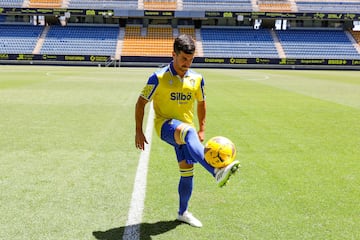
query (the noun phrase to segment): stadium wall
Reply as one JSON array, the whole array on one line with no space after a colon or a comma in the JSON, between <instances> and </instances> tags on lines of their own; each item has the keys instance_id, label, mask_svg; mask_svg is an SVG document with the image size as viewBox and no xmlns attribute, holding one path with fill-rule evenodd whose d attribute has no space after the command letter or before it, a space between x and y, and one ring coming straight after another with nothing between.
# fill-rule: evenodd
<instances>
[{"instance_id":1,"label":"stadium wall","mask_svg":"<svg viewBox=\"0 0 360 240\"><path fill-rule=\"evenodd\" d=\"M159 67L170 62L172 58L170 57L148 57L124 56L119 60L114 60L109 56L87 55L52 55L30 54L0 54L0 64L7 65L62 65L81 66L104 67ZM216 68L249 69L253 68L270 69L327 69L360 70L360 60L348 59L304 59L272 58L218 58L196 57L193 62L193 67L198 68Z\"/></svg>"},{"instance_id":2,"label":"stadium wall","mask_svg":"<svg viewBox=\"0 0 360 240\"><path fill-rule=\"evenodd\" d=\"M328 21L339 20L348 21L360 20L360 14L314 13L285 13L251 12L230 12L208 11L184 12L186 11L159 11L137 10L128 11L122 10L108 10L104 9L100 10L88 9L38 9L16 8L2 8L0 13L4 22L4 16L22 15L31 16L35 15L52 16L60 16L69 13L74 16L114 18L121 18L122 20L120 25L124 23L123 19L134 17L143 19L166 18L174 19L178 18L194 20L198 23L200 19L231 19L240 17L252 19L260 19L267 20L284 19L302 21L311 21L315 20ZM14 54L0 53L0 64L22 64L45 65L66 65L108 67L154 67L168 63L172 59L168 57L122 56L117 60L110 56L86 55L57 55L35 54ZM195 57L193 67L219 68L263 68L296 69L360 69L360 60L354 59L300 59L278 58L227 58Z\"/></svg>"},{"instance_id":3,"label":"stadium wall","mask_svg":"<svg viewBox=\"0 0 360 240\"><path fill-rule=\"evenodd\" d=\"M235 69L240 68L253 68L276 69L347 69L360 70L360 60L348 59L299 59L277 58L218 58L196 57L193 62L193 67L210 68L231 68ZM121 58L121 62L116 63L120 66L142 67L147 66L149 67L160 66L169 62L172 58L160 57L129 57L125 56Z\"/></svg>"}]
</instances>

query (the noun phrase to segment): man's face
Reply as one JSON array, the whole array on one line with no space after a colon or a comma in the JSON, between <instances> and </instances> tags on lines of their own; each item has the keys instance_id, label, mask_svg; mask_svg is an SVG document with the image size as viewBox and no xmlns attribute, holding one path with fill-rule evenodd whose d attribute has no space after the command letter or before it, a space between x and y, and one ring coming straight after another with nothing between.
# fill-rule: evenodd
<instances>
[{"instance_id":1,"label":"man's face","mask_svg":"<svg viewBox=\"0 0 360 240\"><path fill-rule=\"evenodd\" d=\"M187 54L182 51L181 50L179 54L177 54L174 52L172 53L173 57L173 65L177 73L178 73L182 78L186 72L190 67L194 58L194 54Z\"/></svg>"}]
</instances>

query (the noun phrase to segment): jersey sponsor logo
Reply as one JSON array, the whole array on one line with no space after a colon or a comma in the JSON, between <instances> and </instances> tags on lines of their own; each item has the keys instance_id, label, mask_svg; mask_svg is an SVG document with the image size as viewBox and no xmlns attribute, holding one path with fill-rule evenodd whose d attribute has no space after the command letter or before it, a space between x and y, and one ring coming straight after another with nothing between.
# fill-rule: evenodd
<instances>
[{"instance_id":1,"label":"jersey sponsor logo","mask_svg":"<svg viewBox=\"0 0 360 240\"><path fill-rule=\"evenodd\" d=\"M177 101L188 101L192 99L192 93L190 92L186 94L185 94L181 92L171 92L170 95L170 100Z\"/></svg>"}]
</instances>

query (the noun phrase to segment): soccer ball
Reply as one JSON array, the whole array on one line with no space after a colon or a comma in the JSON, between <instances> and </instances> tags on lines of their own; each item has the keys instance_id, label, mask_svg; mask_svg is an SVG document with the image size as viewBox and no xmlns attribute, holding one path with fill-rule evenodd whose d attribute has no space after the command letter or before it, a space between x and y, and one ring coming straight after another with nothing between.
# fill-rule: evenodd
<instances>
[{"instance_id":1,"label":"soccer ball","mask_svg":"<svg viewBox=\"0 0 360 240\"><path fill-rule=\"evenodd\" d=\"M210 165L216 168L222 168L228 165L232 162L234 161L236 154L236 149L234 143L229 139L225 137L221 136L217 136L212 138L206 142L204 151L205 159Z\"/></svg>"}]
</instances>

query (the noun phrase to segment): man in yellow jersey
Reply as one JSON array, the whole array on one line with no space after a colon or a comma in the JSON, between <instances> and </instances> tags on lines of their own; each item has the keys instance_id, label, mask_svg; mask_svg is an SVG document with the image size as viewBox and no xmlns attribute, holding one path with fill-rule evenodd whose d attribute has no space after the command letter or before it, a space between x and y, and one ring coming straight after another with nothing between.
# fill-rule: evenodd
<instances>
[{"instance_id":1,"label":"man in yellow jersey","mask_svg":"<svg viewBox=\"0 0 360 240\"><path fill-rule=\"evenodd\" d=\"M183 34L176 38L174 42L172 55L173 61L167 66L157 71L150 76L137 101L135 109L136 130L135 141L136 148L143 150L147 141L143 131L143 121L145 105L152 100L155 114L155 130L160 138L174 147L177 157L180 174L180 179L178 187L179 201L178 220L189 224L195 227L202 227L202 223L188 211L188 205L193 189L193 185L194 163L200 163L216 180L220 187L224 186L232 174L238 170L239 166L239 161L235 160L229 165L223 168L219 169L213 167L206 162L204 158L204 147L201 143L204 139L206 111L206 107L204 87L204 81L203 76L190 69L195 53L195 43L191 36ZM195 102L197 116L199 123L199 130L196 131L194 123L194 106Z\"/></svg>"}]
</instances>

